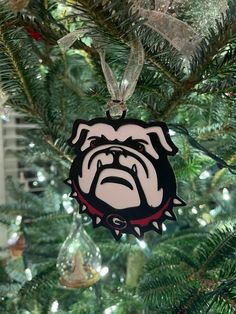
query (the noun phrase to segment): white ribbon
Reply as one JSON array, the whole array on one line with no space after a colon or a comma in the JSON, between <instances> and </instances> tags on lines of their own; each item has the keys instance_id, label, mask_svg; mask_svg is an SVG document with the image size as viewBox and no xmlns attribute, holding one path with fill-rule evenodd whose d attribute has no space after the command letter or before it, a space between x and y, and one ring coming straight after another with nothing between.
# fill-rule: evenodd
<instances>
[{"instance_id":1,"label":"white ribbon","mask_svg":"<svg viewBox=\"0 0 236 314\"><path fill-rule=\"evenodd\" d=\"M63 37L58 40L57 42L60 47L65 50L69 49L75 42L77 40L83 37L89 31L86 29L82 29L81 27L81 29L73 31L74 32L69 33Z\"/></svg>"},{"instance_id":2,"label":"white ribbon","mask_svg":"<svg viewBox=\"0 0 236 314\"><path fill-rule=\"evenodd\" d=\"M105 49L98 43L98 39L93 38L93 43L97 50L100 56L101 64L102 68L105 78L107 87L109 92L111 96L111 100L108 104L110 111L113 111L113 116L121 115L125 108L125 103L132 95L135 89L140 74L144 63L144 51L143 47L141 43L137 38L130 41L130 54L128 62L126 66L124 74L122 80L119 84L112 70L105 60ZM66 50L70 48L76 40L84 36L87 31L86 29L80 29L68 34L62 38L57 41L60 47Z\"/></svg>"},{"instance_id":3,"label":"white ribbon","mask_svg":"<svg viewBox=\"0 0 236 314\"><path fill-rule=\"evenodd\" d=\"M148 9L142 8L142 1L138 0L133 0L132 12L138 14L140 17L145 19L144 25L152 29L158 33L164 38L175 48L183 55L189 58L194 54L195 50L201 39L199 35L191 26L184 22L171 15L166 13L168 9L171 2L170 0L162 0L156 1L155 10Z\"/></svg>"},{"instance_id":4,"label":"white ribbon","mask_svg":"<svg viewBox=\"0 0 236 314\"><path fill-rule=\"evenodd\" d=\"M101 64L105 78L108 90L113 100L117 100L125 103L132 95L134 91L140 74L144 63L144 50L142 45L140 41L136 38L130 42L130 54L128 62L125 69L121 83L119 84L114 75L110 67L105 60L105 53L104 49L98 48L97 49L99 53L101 61Z\"/></svg>"}]
</instances>

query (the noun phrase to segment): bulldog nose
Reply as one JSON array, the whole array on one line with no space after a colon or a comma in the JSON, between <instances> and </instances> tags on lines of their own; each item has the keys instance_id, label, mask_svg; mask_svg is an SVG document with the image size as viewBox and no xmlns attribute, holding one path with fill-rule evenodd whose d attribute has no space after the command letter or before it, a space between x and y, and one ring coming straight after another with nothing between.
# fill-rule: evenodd
<instances>
[{"instance_id":1,"label":"bulldog nose","mask_svg":"<svg viewBox=\"0 0 236 314\"><path fill-rule=\"evenodd\" d=\"M117 147L113 146L115 147L110 147L109 151L111 152L113 156L120 155L123 153L123 149L119 147Z\"/></svg>"}]
</instances>

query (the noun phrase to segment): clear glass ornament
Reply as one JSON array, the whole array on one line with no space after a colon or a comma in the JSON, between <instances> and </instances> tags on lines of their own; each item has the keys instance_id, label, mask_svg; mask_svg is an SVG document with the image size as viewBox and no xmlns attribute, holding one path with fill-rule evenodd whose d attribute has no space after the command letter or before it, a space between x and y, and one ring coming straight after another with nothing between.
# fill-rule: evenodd
<instances>
[{"instance_id":1,"label":"clear glass ornament","mask_svg":"<svg viewBox=\"0 0 236 314\"><path fill-rule=\"evenodd\" d=\"M101 256L99 248L98 248L84 229L82 225L80 216L75 213L71 232L63 244L60 250L57 261L57 267L60 274L60 284L68 288L76 288L87 287L92 285L97 282L100 278L101 262Z\"/></svg>"}]
</instances>

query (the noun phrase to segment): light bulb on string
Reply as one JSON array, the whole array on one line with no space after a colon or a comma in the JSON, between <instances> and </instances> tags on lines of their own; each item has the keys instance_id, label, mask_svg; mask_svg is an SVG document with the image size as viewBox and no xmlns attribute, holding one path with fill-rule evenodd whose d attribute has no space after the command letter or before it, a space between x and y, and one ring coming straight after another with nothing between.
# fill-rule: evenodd
<instances>
[{"instance_id":1,"label":"light bulb on string","mask_svg":"<svg viewBox=\"0 0 236 314\"><path fill-rule=\"evenodd\" d=\"M104 266L100 271L100 275L103 277L107 275L109 271L109 268L106 266Z\"/></svg>"},{"instance_id":2,"label":"light bulb on string","mask_svg":"<svg viewBox=\"0 0 236 314\"><path fill-rule=\"evenodd\" d=\"M63 199L62 202L63 206L68 214L70 214L74 212L74 207L73 209L72 204L71 199L70 199L68 194L63 194L62 199Z\"/></svg>"},{"instance_id":3,"label":"light bulb on string","mask_svg":"<svg viewBox=\"0 0 236 314\"><path fill-rule=\"evenodd\" d=\"M101 256L99 248L98 248L84 229L82 223L80 215L75 212L72 229L69 235L63 244L60 250L57 261L57 267L60 274L60 278L59 280L62 286L69 288L77 288L86 287L90 286L94 284L100 279L101 263Z\"/></svg>"},{"instance_id":4,"label":"light bulb on string","mask_svg":"<svg viewBox=\"0 0 236 314\"><path fill-rule=\"evenodd\" d=\"M165 231L167 230L167 228L165 224L163 222L162 225L162 230Z\"/></svg>"},{"instance_id":5,"label":"light bulb on string","mask_svg":"<svg viewBox=\"0 0 236 314\"><path fill-rule=\"evenodd\" d=\"M37 178L39 182L43 182L47 179L46 178L42 172L40 171L38 171L37 174Z\"/></svg>"},{"instance_id":6,"label":"light bulb on string","mask_svg":"<svg viewBox=\"0 0 236 314\"><path fill-rule=\"evenodd\" d=\"M136 239L137 242L140 247L140 248L144 249L147 248L147 245L145 241L143 240Z\"/></svg>"},{"instance_id":7,"label":"light bulb on string","mask_svg":"<svg viewBox=\"0 0 236 314\"><path fill-rule=\"evenodd\" d=\"M35 146L36 145L32 142L30 142L29 145L30 148L34 148Z\"/></svg>"},{"instance_id":8,"label":"light bulb on string","mask_svg":"<svg viewBox=\"0 0 236 314\"><path fill-rule=\"evenodd\" d=\"M201 180L205 180L210 178L218 171L220 170L218 169L222 169L222 166L218 163L215 164L207 168L206 170L202 171L200 175L199 174L199 179Z\"/></svg>"},{"instance_id":9,"label":"light bulb on string","mask_svg":"<svg viewBox=\"0 0 236 314\"><path fill-rule=\"evenodd\" d=\"M115 313L116 309L117 309L117 305L113 305L113 306L108 307L110 308L105 309L104 314L111 314Z\"/></svg>"},{"instance_id":10,"label":"light bulb on string","mask_svg":"<svg viewBox=\"0 0 236 314\"><path fill-rule=\"evenodd\" d=\"M203 180L209 178L211 175L210 171L206 170L204 171L200 174L199 179Z\"/></svg>"},{"instance_id":11,"label":"light bulb on string","mask_svg":"<svg viewBox=\"0 0 236 314\"><path fill-rule=\"evenodd\" d=\"M25 270L25 274L27 281L31 281L33 277L32 274L31 269L30 268L26 268Z\"/></svg>"},{"instance_id":12,"label":"light bulb on string","mask_svg":"<svg viewBox=\"0 0 236 314\"><path fill-rule=\"evenodd\" d=\"M22 216L20 215L18 215L15 220L15 224L18 226L20 226L22 221Z\"/></svg>"},{"instance_id":13,"label":"light bulb on string","mask_svg":"<svg viewBox=\"0 0 236 314\"><path fill-rule=\"evenodd\" d=\"M194 206L193 206L191 210L193 214L197 214L198 212L197 208Z\"/></svg>"},{"instance_id":14,"label":"light bulb on string","mask_svg":"<svg viewBox=\"0 0 236 314\"><path fill-rule=\"evenodd\" d=\"M60 303L56 300L54 301L53 302L50 309L51 313L55 313L58 312L59 304Z\"/></svg>"},{"instance_id":15,"label":"light bulb on string","mask_svg":"<svg viewBox=\"0 0 236 314\"><path fill-rule=\"evenodd\" d=\"M227 188L224 188L222 192L222 194L223 200L228 201L231 199L229 191Z\"/></svg>"},{"instance_id":16,"label":"light bulb on string","mask_svg":"<svg viewBox=\"0 0 236 314\"><path fill-rule=\"evenodd\" d=\"M169 135L171 136L173 136L177 133L173 130L169 129Z\"/></svg>"}]
</instances>

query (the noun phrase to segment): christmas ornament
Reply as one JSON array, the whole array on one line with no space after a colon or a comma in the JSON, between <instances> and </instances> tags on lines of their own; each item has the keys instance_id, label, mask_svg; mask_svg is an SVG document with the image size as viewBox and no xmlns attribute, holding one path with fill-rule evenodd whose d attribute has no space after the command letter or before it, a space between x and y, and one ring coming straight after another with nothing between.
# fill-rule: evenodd
<instances>
[{"instance_id":1,"label":"christmas ornament","mask_svg":"<svg viewBox=\"0 0 236 314\"><path fill-rule=\"evenodd\" d=\"M165 219L176 220L172 207L185 204L176 194L176 183L174 174L168 160L167 156L176 154L178 150L171 140L166 124L162 122L147 123L136 119L124 119L126 112L125 102L130 98L135 88L144 60L144 53L141 43L135 39L131 43L131 51L129 61L126 67L121 84L118 83L112 71L106 62L104 50L99 49L100 58L108 89L113 99L108 102L107 113L107 118L97 118L89 121L81 120L75 121L71 137L68 142L75 149L76 155L71 167L69 177L66 183L72 187L72 196L81 204L80 213L86 213L92 218L94 227L103 226L111 230L113 235L117 240L125 233L133 234L141 239L145 231L153 230L162 233L162 223Z\"/></svg>"},{"instance_id":2,"label":"christmas ornament","mask_svg":"<svg viewBox=\"0 0 236 314\"><path fill-rule=\"evenodd\" d=\"M233 97L234 95L235 94L231 91L228 92L224 94L228 97Z\"/></svg>"},{"instance_id":3,"label":"christmas ornament","mask_svg":"<svg viewBox=\"0 0 236 314\"><path fill-rule=\"evenodd\" d=\"M95 244L83 228L80 217L75 213L71 232L63 244L60 250L57 261L57 267L60 274L60 283L64 286L70 288L78 288L90 286L97 282L100 278L101 260L101 256L99 248Z\"/></svg>"},{"instance_id":4,"label":"christmas ornament","mask_svg":"<svg viewBox=\"0 0 236 314\"><path fill-rule=\"evenodd\" d=\"M11 237L8 241L8 249L12 256L12 257L17 258L21 257L26 247L26 242L24 237L21 233L21 235L17 235L16 237Z\"/></svg>"},{"instance_id":5,"label":"christmas ornament","mask_svg":"<svg viewBox=\"0 0 236 314\"><path fill-rule=\"evenodd\" d=\"M171 140L166 124L160 122L148 123L133 119L120 119L98 118L89 121L77 120L74 125L72 135L69 141L70 145L75 148L76 157L71 167L68 183L72 188L72 195L81 205L81 213L86 212L93 220L94 227L102 225L110 229L117 240L124 233L131 233L140 238L147 230L154 230L161 233L162 229L162 223L165 219L176 220L173 210L173 206L184 205L183 201L176 195L176 185L174 173L169 163L167 156L177 154L177 148Z\"/></svg>"},{"instance_id":6,"label":"christmas ornament","mask_svg":"<svg viewBox=\"0 0 236 314\"><path fill-rule=\"evenodd\" d=\"M9 4L12 10L17 13L18 12L19 12L24 9L24 8L28 6L29 2L29 0L9 0Z\"/></svg>"},{"instance_id":7,"label":"christmas ornament","mask_svg":"<svg viewBox=\"0 0 236 314\"><path fill-rule=\"evenodd\" d=\"M34 30L32 26L28 26L27 28L26 26L26 31L29 33L32 38L33 39L37 41L40 41L42 38L41 34L38 32Z\"/></svg>"}]
</instances>

